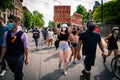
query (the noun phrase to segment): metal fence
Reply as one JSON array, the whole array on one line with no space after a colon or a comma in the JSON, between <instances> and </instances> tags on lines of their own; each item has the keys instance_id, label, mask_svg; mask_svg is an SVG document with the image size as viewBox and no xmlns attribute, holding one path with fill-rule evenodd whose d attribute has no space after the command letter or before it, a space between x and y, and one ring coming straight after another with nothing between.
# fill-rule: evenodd
<instances>
[{"instance_id":1,"label":"metal fence","mask_svg":"<svg viewBox=\"0 0 120 80\"><path fill-rule=\"evenodd\" d=\"M120 29L120 25L115 25L105 24L103 27L101 24L97 24L100 30L101 34L101 36L105 37L106 36L112 32L112 28L115 27L119 27ZM120 31L118 35L118 36L120 40Z\"/></svg>"}]
</instances>

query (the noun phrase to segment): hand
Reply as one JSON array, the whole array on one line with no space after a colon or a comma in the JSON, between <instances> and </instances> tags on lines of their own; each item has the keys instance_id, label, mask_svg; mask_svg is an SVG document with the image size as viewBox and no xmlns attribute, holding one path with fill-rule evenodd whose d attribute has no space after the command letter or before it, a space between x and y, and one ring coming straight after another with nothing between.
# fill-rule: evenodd
<instances>
[{"instance_id":1,"label":"hand","mask_svg":"<svg viewBox=\"0 0 120 80\"><path fill-rule=\"evenodd\" d=\"M25 59L25 64L26 66L29 62L28 59Z\"/></svg>"},{"instance_id":2,"label":"hand","mask_svg":"<svg viewBox=\"0 0 120 80\"><path fill-rule=\"evenodd\" d=\"M103 51L102 53L102 57L106 56L105 55Z\"/></svg>"}]
</instances>

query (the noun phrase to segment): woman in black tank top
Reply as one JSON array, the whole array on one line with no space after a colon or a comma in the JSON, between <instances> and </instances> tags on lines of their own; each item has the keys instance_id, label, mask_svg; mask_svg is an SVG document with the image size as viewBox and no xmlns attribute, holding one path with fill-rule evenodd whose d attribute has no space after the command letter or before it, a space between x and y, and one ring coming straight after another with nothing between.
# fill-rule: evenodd
<instances>
[{"instance_id":1,"label":"woman in black tank top","mask_svg":"<svg viewBox=\"0 0 120 80\"><path fill-rule=\"evenodd\" d=\"M103 57L103 61L106 62L106 58L110 56L113 50L115 57L119 56L118 55L118 47L117 43L118 39L119 28L117 27L113 27L112 32L112 34L110 34L104 39L108 46L108 54L106 56L104 53ZM114 66L118 65L117 64L116 61Z\"/></svg>"},{"instance_id":2,"label":"woman in black tank top","mask_svg":"<svg viewBox=\"0 0 120 80\"><path fill-rule=\"evenodd\" d=\"M62 61L64 64L64 75L67 75L67 70L66 72L67 66L67 61L69 49L68 41L69 37L68 29L67 26L68 28L67 24L62 24L61 26L61 30L59 31L56 25L55 23L55 27L54 27L58 35L59 43L58 51L59 49L58 54L59 52L59 63L58 67L61 68Z\"/></svg>"}]
</instances>

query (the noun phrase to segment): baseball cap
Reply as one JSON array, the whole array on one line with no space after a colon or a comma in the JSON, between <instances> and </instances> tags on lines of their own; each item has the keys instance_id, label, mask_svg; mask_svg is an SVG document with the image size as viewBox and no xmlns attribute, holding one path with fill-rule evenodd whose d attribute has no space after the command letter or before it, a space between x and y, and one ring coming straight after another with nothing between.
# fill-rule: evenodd
<instances>
[{"instance_id":1,"label":"baseball cap","mask_svg":"<svg viewBox=\"0 0 120 80\"><path fill-rule=\"evenodd\" d=\"M113 27L112 30L119 30L119 28L117 27Z\"/></svg>"},{"instance_id":2,"label":"baseball cap","mask_svg":"<svg viewBox=\"0 0 120 80\"><path fill-rule=\"evenodd\" d=\"M67 24L63 24L62 23L61 28L65 28L63 27L67 28L68 27Z\"/></svg>"}]
</instances>

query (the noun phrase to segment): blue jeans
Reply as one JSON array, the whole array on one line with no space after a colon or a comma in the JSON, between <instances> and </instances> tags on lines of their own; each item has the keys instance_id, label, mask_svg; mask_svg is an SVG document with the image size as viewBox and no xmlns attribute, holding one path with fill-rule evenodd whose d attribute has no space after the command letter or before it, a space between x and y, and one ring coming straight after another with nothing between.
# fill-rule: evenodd
<instances>
[{"instance_id":1,"label":"blue jeans","mask_svg":"<svg viewBox=\"0 0 120 80\"><path fill-rule=\"evenodd\" d=\"M38 46L38 44L39 38L34 38L35 44L37 48Z\"/></svg>"},{"instance_id":2,"label":"blue jeans","mask_svg":"<svg viewBox=\"0 0 120 80\"><path fill-rule=\"evenodd\" d=\"M22 70L23 70L24 59L24 55L20 55L18 56L6 56L5 58L7 62L8 66L14 74L14 80L22 80L23 74Z\"/></svg>"}]
</instances>

